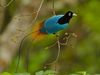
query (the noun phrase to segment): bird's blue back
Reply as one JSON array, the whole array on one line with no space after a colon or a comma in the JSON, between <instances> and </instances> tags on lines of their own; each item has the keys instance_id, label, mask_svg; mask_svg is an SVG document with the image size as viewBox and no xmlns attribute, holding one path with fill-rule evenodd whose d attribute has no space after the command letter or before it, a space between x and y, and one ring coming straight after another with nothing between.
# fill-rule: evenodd
<instances>
[{"instance_id":1,"label":"bird's blue back","mask_svg":"<svg viewBox=\"0 0 100 75\"><path fill-rule=\"evenodd\" d=\"M58 15L56 16L51 17L46 20L45 21L43 26L41 30L41 32L48 33L48 34L55 33L61 30L68 28L68 23L64 24L61 24L57 23L59 19L63 16L65 15Z\"/></svg>"}]
</instances>

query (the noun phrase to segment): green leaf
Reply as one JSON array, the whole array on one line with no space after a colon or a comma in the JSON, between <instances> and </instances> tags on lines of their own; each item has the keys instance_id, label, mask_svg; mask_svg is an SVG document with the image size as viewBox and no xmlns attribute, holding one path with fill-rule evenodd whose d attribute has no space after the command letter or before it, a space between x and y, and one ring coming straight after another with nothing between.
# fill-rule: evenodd
<instances>
[{"instance_id":1,"label":"green leaf","mask_svg":"<svg viewBox=\"0 0 100 75\"><path fill-rule=\"evenodd\" d=\"M16 73L13 75L32 75L29 73Z\"/></svg>"},{"instance_id":2,"label":"green leaf","mask_svg":"<svg viewBox=\"0 0 100 75\"><path fill-rule=\"evenodd\" d=\"M6 72L4 72L1 74L0 75L13 75L13 74Z\"/></svg>"},{"instance_id":3,"label":"green leaf","mask_svg":"<svg viewBox=\"0 0 100 75\"><path fill-rule=\"evenodd\" d=\"M34 74L36 75L55 75L57 73L53 70L47 70L45 71L39 71Z\"/></svg>"}]
</instances>

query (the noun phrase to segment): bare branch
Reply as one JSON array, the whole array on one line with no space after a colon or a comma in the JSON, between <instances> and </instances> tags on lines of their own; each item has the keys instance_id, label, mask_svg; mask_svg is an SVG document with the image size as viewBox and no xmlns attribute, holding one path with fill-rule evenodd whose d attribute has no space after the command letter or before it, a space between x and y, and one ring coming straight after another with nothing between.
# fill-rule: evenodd
<instances>
[{"instance_id":1,"label":"bare branch","mask_svg":"<svg viewBox=\"0 0 100 75\"><path fill-rule=\"evenodd\" d=\"M9 4L2 4L2 1L4 0L1 0L0 5L0 7L4 7L4 8L9 6L13 1L14 1L16 0L11 0L7 3Z\"/></svg>"},{"instance_id":2,"label":"bare branch","mask_svg":"<svg viewBox=\"0 0 100 75\"><path fill-rule=\"evenodd\" d=\"M48 64L47 63L47 67L49 65L54 65L55 70L56 72L56 65L59 59L61 48L62 45L66 46L64 45L68 46L69 41L71 38L72 37L76 38L78 36L74 33L65 33L65 36L61 39L63 40L67 40L64 42L60 42L60 39L58 38L60 38L58 34L56 35L57 39L57 42L56 42L52 45L45 48L46 49L48 49L54 47L57 43L58 49L56 50L58 50L56 58L54 61Z\"/></svg>"}]
</instances>

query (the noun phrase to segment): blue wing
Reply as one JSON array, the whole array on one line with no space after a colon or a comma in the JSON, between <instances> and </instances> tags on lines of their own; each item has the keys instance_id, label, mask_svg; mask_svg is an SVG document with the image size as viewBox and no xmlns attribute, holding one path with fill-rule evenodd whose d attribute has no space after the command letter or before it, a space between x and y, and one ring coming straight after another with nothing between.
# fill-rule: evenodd
<instances>
[{"instance_id":1,"label":"blue wing","mask_svg":"<svg viewBox=\"0 0 100 75\"><path fill-rule=\"evenodd\" d=\"M44 25L42 29L41 30L41 31L49 34L58 32L58 31L68 28L68 23L64 24L60 25L62 24L57 23L58 21L63 15L59 15L51 17L44 22Z\"/></svg>"}]
</instances>

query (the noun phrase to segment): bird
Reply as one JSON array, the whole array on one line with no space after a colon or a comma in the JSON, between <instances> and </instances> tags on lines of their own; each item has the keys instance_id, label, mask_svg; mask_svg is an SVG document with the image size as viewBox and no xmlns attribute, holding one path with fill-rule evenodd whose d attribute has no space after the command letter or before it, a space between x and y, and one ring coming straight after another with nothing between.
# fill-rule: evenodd
<instances>
[{"instance_id":1,"label":"bird","mask_svg":"<svg viewBox=\"0 0 100 75\"><path fill-rule=\"evenodd\" d=\"M33 39L38 39L38 40L42 38L46 35L51 34L55 34L60 31L63 30L67 30L69 27L69 23L71 19L73 16L77 16L77 14L72 12L73 11L68 11L63 15L55 15L45 20L34 26L34 32L32 36Z\"/></svg>"}]
</instances>

